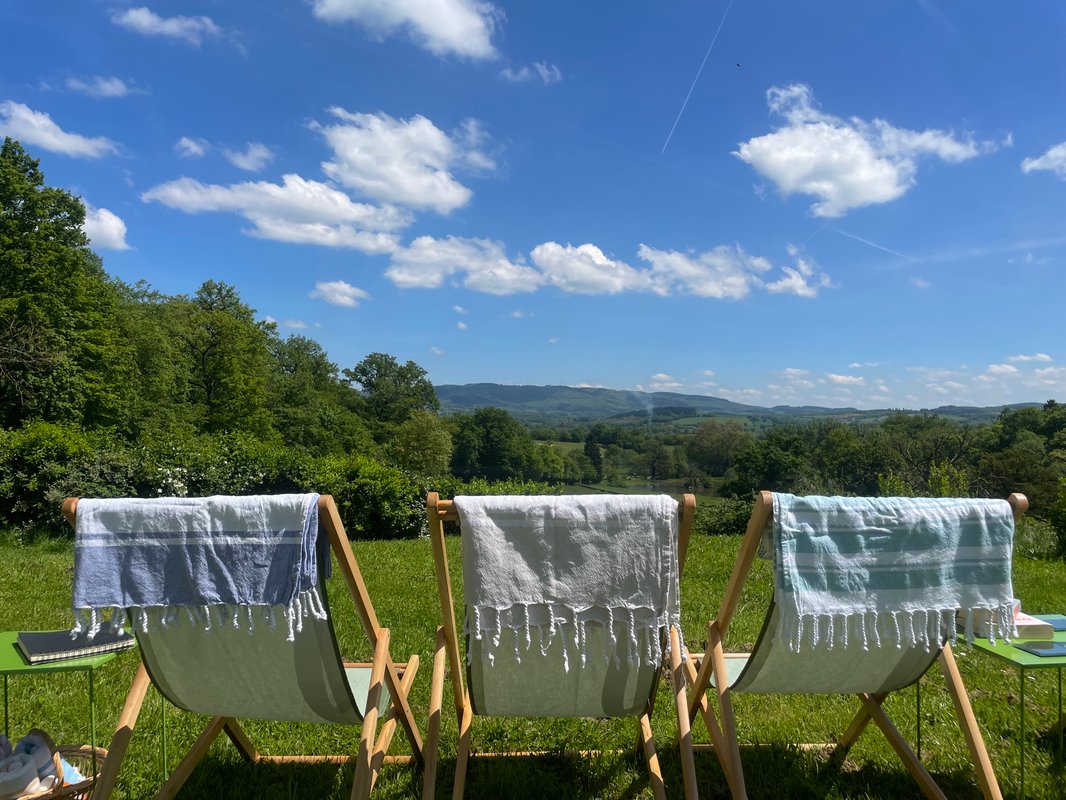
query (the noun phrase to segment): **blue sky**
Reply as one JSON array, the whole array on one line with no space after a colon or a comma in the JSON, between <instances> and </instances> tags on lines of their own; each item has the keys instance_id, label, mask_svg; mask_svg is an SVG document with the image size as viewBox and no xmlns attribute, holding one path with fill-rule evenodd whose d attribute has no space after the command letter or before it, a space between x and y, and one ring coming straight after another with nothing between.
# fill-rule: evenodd
<instances>
[{"instance_id":1,"label":"blue sky","mask_svg":"<svg viewBox=\"0 0 1066 800\"><path fill-rule=\"evenodd\" d=\"M315 337L342 368L377 350L420 363L435 383L482 382L587 385L714 395L748 403L914 408L1066 399L1063 299L1066 295L1066 6L1045 3L879 2L490 3L483 0L271 0L149 0L149 4L70 1L13 5L0 10L6 65L0 76L0 134L16 137L40 160L48 181L81 195L89 208L87 231L111 274L171 293L191 293L207 278L228 281L282 332Z\"/></svg>"}]
</instances>

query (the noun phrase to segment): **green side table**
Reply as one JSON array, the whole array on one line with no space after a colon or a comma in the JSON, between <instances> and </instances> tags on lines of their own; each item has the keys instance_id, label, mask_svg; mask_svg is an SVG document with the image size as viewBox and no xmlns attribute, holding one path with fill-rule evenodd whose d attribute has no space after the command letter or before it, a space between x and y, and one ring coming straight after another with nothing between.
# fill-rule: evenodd
<instances>
[{"instance_id":1,"label":"green side table","mask_svg":"<svg viewBox=\"0 0 1066 800\"><path fill-rule=\"evenodd\" d=\"M4 734L9 737L9 702L8 698L9 680L11 676L83 671L87 672L90 726L90 742L93 754L93 769L95 774L97 768L96 761L96 726L94 680L94 671L115 658L120 653L110 652L93 656L31 665L26 661L16 643L18 632L1 632L0 637L0 672L3 676L4 692Z\"/></svg>"},{"instance_id":2,"label":"green side table","mask_svg":"<svg viewBox=\"0 0 1066 800\"><path fill-rule=\"evenodd\" d=\"M1046 669L1056 669L1058 674L1059 753L1061 759L1063 750L1062 683L1062 670L1066 665L1066 656L1054 656L1050 657L1038 656L999 641L991 645L986 639L975 639L972 645L974 649L988 654L1019 670L1020 676L1020 728L1019 741L1020 797L1025 798L1025 734L1026 730L1025 711L1025 678L1027 670ZM1053 641L1066 643L1066 632L1055 632Z\"/></svg>"}]
</instances>

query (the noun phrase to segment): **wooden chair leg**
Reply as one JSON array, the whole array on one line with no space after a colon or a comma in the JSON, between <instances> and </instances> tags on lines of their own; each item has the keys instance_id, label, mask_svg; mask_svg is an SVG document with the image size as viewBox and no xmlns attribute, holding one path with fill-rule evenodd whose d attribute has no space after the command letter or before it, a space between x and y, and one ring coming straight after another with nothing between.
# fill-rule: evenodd
<instances>
[{"instance_id":1,"label":"wooden chair leg","mask_svg":"<svg viewBox=\"0 0 1066 800\"><path fill-rule=\"evenodd\" d=\"M259 755L254 746L241 727L234 719L228 718L224 724L223 731L228 737L240 753L247 761L254 762L259 759Z\"/></svg>"},{"instance_id":2,"label":"wooden chair leg","mask_svg":"<svg viewBox=\"0 0 1066 800\"><path fill-rule=\"evenodd\" d=\"M706 697L709 686L709 675L702 680L699 676L703 674L702 667L698 674L690 658L683 663L690 690L689 706L690 720L694 712L700 713L711 737L715 753L718 758L732 795L737 797L737 789L734 785L735 778L731 763L728 757L730 748L726 744L725 736L716 718L710 710ZM705 656L704 664L714 663L710 656Z\"/></svg>"},{"instance_id":3,"label":"wooden chair leg","mask_svg":"<svg viewBox=\"0 0 1066 800\"><path fill-rule=\"evenodd\" d=\"M455 775L453 790L453 800L462 800L465 790L465 782L470 752L470 746L472 709L467 701L462 709L459 720L459 739L457 749Z\"/></svg>"},{"instance_id":4,"label":"wooden chair leg","mask_svg":"<svg viewBox=\"0 0 1066 800\"><path fill-rule=\"evenodd\" d=\"M435 796L439 738L444 685L446 652L445 647L445 635L443 627L437 628L431 683L431 694L425 744L425 762L423 780L423 800L432 800Z\"/></svg>"},{"instance_id":5,"label":"wooden chair leg","mask_svg":"<svg viewBox=\"0 0 1066 800\"><path fill-rule=\"evenodd\" d=\"M939 658L940 668L944 675L948 690L952 697L960 725L978 775L979 784L986 800L1002 800L1002 794L997 780L967 694L955 661L950 643L945 643Z\"/></svg>"},{"instance_id":6,"label":"wooden chair leg","mask_svg":"<svg viewBox=\"0 0 1066 800\"><path fill-rule=\"evenodd\" d=\"M156 795L156 800L168 800L176 795L208 750L213 741L224 728L229 718L224 717L215 717L200 735L186 755L171 774L164 785Z\"/></svg>"},{"instance_id":7,"label":"wooden chair leg","mask_svg":"<svg viewBox=\"0 0 1066 800\"><path fill-rule=\"evenodd\" d=\"M928 797L937 800L946 800L945 796L914 752L884 711L880 703L871 695L863 695L863 702L872 719L882 731L895 751L916 781L924 794Z\"/></svg>"},{"instance_id":8,"label":"wooden chair leg","mask_svg":"<svg viewBox=\"0 0 1066 800\"><path fill-rule=\"evenodd\" d=\"M360 737L359 749L351 794L352 800L366 800L369 796L372 783L372 754L375 741L383 679L385 672L385 662L388 657L388 648L390 633L389 628L381 628L374 651L370 679L370 683Z\"/></svg>"},{"instance_id":9,"label":"wooden chair leg","mask_svg":"<svg viewBox=\"0 0 1066 800\"><path fill-rule=\"evenodd\" d=\"M655 800L665 800L665 788L651 727L649 715L645 712L639 720L642 749L649 775L649 779Z\"/></svg>"},{"instance_id":10,"label":"wooden chair leg","mask_svg":"<svg viewBox=\"0 0 1066 800\"><path fill-rule=\"evenodd\" d=\"M678 720L678 740L682 765L685 796L687 800L694 800L698 795L687 700L685 686L686 680L682 663L682 656L679 637L676 627L670 626L670 649L671 671L675 696L675 703Z\"/></svg>"},{"instance_id":11,"label":"wooden chair leg","mask_svg":"<svg viewBox=\"0 0 1066 800\"><path fill-rule=\"evenodd\" d=\"M712 666L724 742L723 750L727 755L727 762L731 767L732 779L729 784L735 800L746 800L746 788L740 756L739 745L731 702L728 673L725 663L722 639L716 621L709 624L708 637L708 652L713 661Z\"/></svg>"},{"instance_id":12,"label":"wooden chair leg","mask_svg":"<svg viewBox=\"0 0 1066 800\"><path fill-rule=\"evenodd\" d=\"M830 767L838 767L844 760L851 749L868 725L872 718L865 701L867 697L879 705L883 704L888 693L879 693L871 695L858 694L860 706L855 716L837 743L830 755L829 762Z\"/></svg>"},{"instance_id":13,"label":"wooden chair leg","mask_svg":"<svg viewBox=\"0 0 1066 800\"><path fill-rule=\"evenodd\" d=\"M392 705L387 715L375 745L371 761L371 792L380 774L380 769L384 762L398 723L398 710L396 706ZM418 656L413 654L407 663L401 678L400 687L405 693L409 693L417 672L420 661Z\"/></svg>"},{"instance_id":14,"label":"wooden chair leg","mask_svg":"<svg viewBox=\"0 0 1066 800\"><path fill-rule=\"evenodd\" d=\"M108 750L108 757L102 766L95 785L93 796L101 800L108 800L117 780L119 770L136 724L150 681L143 661L138 667L133 679Z\"/></svg>"}]
</instances>

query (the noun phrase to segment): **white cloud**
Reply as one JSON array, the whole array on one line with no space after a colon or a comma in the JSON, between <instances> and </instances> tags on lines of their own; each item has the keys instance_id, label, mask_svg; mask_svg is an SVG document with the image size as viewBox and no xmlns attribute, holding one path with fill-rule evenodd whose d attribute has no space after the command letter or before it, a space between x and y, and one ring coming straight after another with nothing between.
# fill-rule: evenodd
<instances>
[{"instance_id":1,"label":"white cloud","mask_svg":"<svg viewBox=\"0 0 1066 800\"><path fill-rule=\"evenodd\" d=\"M204 139L195 139L183 136L174 144L174 150L179 157L186 158L196 158L203 157L211 148L210 143Z\"/></svg>"},{"instance_id":2,"label":"white cloud","mask_svg":"<svg viewBox=\"0 0 1066 800\"><path fill-rule=\"evenodd\" d=\"M328 110L341 123L329 125L313 123L311 127L322 134L334 153L333 160L322 163L323 170L329 177L348 187L379 200L420 209L430 208L444 214L465 205L473 193L453 177L451 170L461 167L490 172L496 164L481 148L487 138L476 121L468 120L449 136L424 117L417 115L407 120L398 120L382 112L375 114L351 113L338 106Z\"/></svg>"},{"instance_id":3,"label":"white cloud","mask_svg":"<svg viewBox=\"0 0 1066 800\"><path fill-rule=\"evenodd\" d=\"M990 364L987 369L987 374L998 377L1005 377L1015 375L1018 373L1018 368L1010 364Z\"/></svg>"},{"instance_id":4,"label":"white cloud","mask_svg":"<svg viewBox=\"0 0 1066 800\"><path fill-rule=\"evenodd\" d=\"M392 207L380 207L354 202L347 195L324 183L308 180L294 174L284 175L280 185L263 181L232 184L227 186L201 183L191 178L182 178L155 186L141 195L144 201L157 201L169 207L190 213L213 212L230 212L239 214L253 224L253 228L245 232L256 237L280 241L356 249L369 254L391 252L399 246L396 236L389 232L409 224L405 214Z\"/></svg>"},{"instance_id":5,"label":"white cloud","mask_svg":"<svg viewBox=\"0 0 1066 800\"><path fill-rule=\"evenodd\" d=\"M861 376L842 375L830 373L826 373L826 378L831 382L839 386L861 386L865 385L865 378Z\"/></svg>"},{"instance_id":6,"label":"white cloud","mask_svg":"<svg viewBox=\"0 0 1066 800\"><path fill-rule=\"evenodd\" d=\"M354 21L364 26L372 36L383 38L401 29L420 46L439 56L451 54L476 59L491 59L497 55L491 39L498 20L502 19L502 13L491 4L482 0L387 0L311 0L313 14L318 18L329 23Z\"/></svg>"},{"instance_id":7,"label":"white cloud","mask_svg":"<svg viewBox=\"0 0 1066 800\"><path fill-rule=\"evenodd\" d=\"M456 328L464 331L468 329L468 327L467 323L461 321L456 324Z\"/></svg>"},{"instance_id":8,"label":"white cloud","mask_svg":"<svg viewBox=\"0 0 1066 800\"><path fill-rule=\"evenodd\" d=\"M274 154L267 146L257 142L249 142L244 151L236 151L228 149L223 150L224 157L232 164L242 170L256 172L262 169L273 160Z\"/></svg>"},{"instance_id":9,"label":"white cloud","mask_svg":"<svg viewBox=\"0 0 1066 800\"><path fill-rule=\"evenodd\" d=\"M1055 145L1048 149L1043 155L1036 158L1026 158L1021 165L1022 172L1027 174L1034 171L1046 170L1054 172L1058 178L1066 179L1066 141Z\"/></svg>"},{"instance_id":10,"label":"white cloud","mask_svg":"<svg viewBox=\"0 0 1066 800\"><path fill-rule=\"evenodd\" d=\"M878 118L869 123L856 117L846 120L823 113L817 109L811 89L807 85L795 84L785 87L773 87L766 93L770 110L786 119L786 124L774 132L742 142L734 154L776 185L785 196L797 193L811 195L819 199L810 209L815 216L840 217L852 208L888 202L899 198L914 185L918 157L932 156L949 163L958 163L995 150L1001 145L994 142L976 142L971 137L957 138L954 133L933 129L918 131L897 128Z\"/></svg>"},{"instance_id":11,"label":"white cloud","mask_svg":"<svg viewBox=\"0 0 1066 800\"><path fill-rule=\"evenodd\" d=\"M97 75L85 80L73 77L66 78L65 84L68 89L82 93L95 98L120 98L136 92L144 92L127 84L121 79L117 77L108 77Z\"/></svg>"},{"instance_id":12,"label":"white cloud","mask_svg":"<svg viewBox=\"0 0 1066 800\"><path fill-rule=\"evenodd\" d=\"M369 295L364 291L342 280L326 282L316 282L315 289L308 294L311 299L319 299L333 305L350 308L358 307L360 300L368 299Z\"/></svg>"},{"instance_id":13,"label":"white cloud","mask_svg":"<svg viewBox=\"0 0 1066 800\"><path fill-rule=\"evenodd\" d=\"M7 136L20 141L23 145L39 147L52 152L74 157L97 158L118 153L119 145L106 137L88 137L62 130L47 113L35 111L22 104L8 100L0 103L0 138Z\"/></svg>"},{"instance_id":14,"label":"white cloud","mask_svg":"<svg viewBox=\"0 0 1066 800\"><path fill-rule=\"evenodd\" d=\"M539 78L546 86L562 81L562 73L559 67L553 64L545 62L534 62L533 64L523 66L519 69L515 70L509 67L502 70L500 75L511 82L527 82Z\"/></svg>"},{"instance_id":15,"label":"white cloud","mask_svg":"<svg viewBox=\"0 0 1066 800\"><path fill-rule=\"evenodd\" d=\"M558 337L551 337L546 341L550 344L556 344L558 343L559 339Z\"/></svg>"},{"instance_id":16,"label":"white cloud","mask_svg":"<svg viewBox=\"0 0 1066 800\"><path fill-rule=\"evenodd\" d=\"M511 312L510 316L515 319L523 319L532 317L534 315L532 313L521 310L515 310Z\"/></svg>"},{"instance_id":17,"label":"white cloud","mask_svg":"<svg viewBox=\"0 0 1066 800\"><path fill-rule=\"evenodd\" d=\"M654 391L670 391L678 389L682 387L682 383L675 381L665 381L661 382L654 382L649 385L649 388Z\"/></svg>"},{"instance_id":18,"label":"white cloud","mask_svg":"<svg viewBox=\"0 0 1066 800\"><path fill-rule=\"evenodd\" d=\"M445 354L445 351L435 346L434 346L429 349L435 355L440 356Z\"/></svg>"},{"instance_id":19,"label":"white cloud","mask_svg":"<svg viewBox=\"0 0 1066 800\"><path fill-rule=\"evenodd\" d=\"M468 313L467 309L463 307L458 305L454 305L453 310L458 314L464 315Z\"/></svg>"},{"instance_id":20,"label":"white cloud","mask_svg":"<svg viewBox=\"0 0 1066 800\"><path fill-rule=\"evenodd\" d=\"M610 259L595 245L584 244L577 247L550 242L537 245L531 253L532 262L541 270L547 283L568 292L590 294L613 294L624 291L639 291L651 289L652 284L649 272L636 270L623 262Z\"/></svg>"},{"instance_id":21,"label":"white cloud","mask_svg":"<svg viewBox=\"0 0 1066 800\"><path fill-rule=\"evenodd\" d=\"M716 373L714 371L710 370L704 370L700 373L706 377L714 377Z\"/></svg>"},{"instance_id":22,"label":"white cloud","mask_svg":"<svg viewBox=\"0 0 1066 800\"><path fill-rule=\"evenodd\" d=\"M461 284L469 289L499 295L533 291L541 285L542 279L538 272L524 264L510 261L500 243L482 239L472 239L450 236L442 239L421 235L409 245L394 252L385 276L402 288L435 288L441 286L446 278L456 274L465 274Z\"/></svg>"},{"instance_id":23,"label":"white cloud","mask_svg":"<svg viewBox=\"0 0 1066 800\"><path fill-rule=\"evenodd\" d=\"M911 283L920 289L924 289L928 288L932 285L929 281L919 277L911 277Z\"/></svg>"},{"instance_id":24,"label":"white cloud","mask_svg":"<svg viewBox=\"0 0 1066 800\"><path fill-rule=\"evenodd\" d=\"M1052 362L1052 357L1044 353L1034 353L1036 354L1029 355L1021 354L1007 357L1007 362Z\"/></svg>"},{"instance_id":25,"label":"white cloud","mask_svg":"<svg viewBox=\"0 0 1066 800\"><path fill-rule=\"evenodd\" d=\"M673 376L665 373L659 373L651 376L653 381L662 382L666 382L673 381Z\"/></svg>"},{"instance_id":26,"label":"white cloud","mask_svg":"<svg viewBox=\"0 0 1066 800\"><path fill-rule=\"evenodd\" d=\"M115 12L111 18L113 23L136 33L148 36L161 36L184 41L198 47L204 39L220 37L222 30L212 19L206 16L189 17L185 16L178 16L167 18L159 16L146 7L130 8L123 12Z\"/></svg>"},{"instance_id":27,"label":"white cloud","mask_svg":"<svg viewBox=\"0 0 1066 800\"><path fill-rule=\"evenodd\" d=\"M306 329L309 327L307 323L301 320L289 318L284 320L281 324L284 327L296 330L301 330Z\"/></svg>"},{"instance_id":28,"label":"white cloud","mask_svg":"<svg viewBox=\"0 0 1066 800\"><path fill-rule=\"evenodd\" d=\"M789 245L788 252L794 257L795 267L782 266L782 271L786 274L776 281L765 284L765 289L771 293L779 293L794 294L801 297L816 298L820 289L831 286L831 281L826 273L818 271L811 259L803 257L795 247Z\"/></svg>"},{"instance_id":29,"label":"white cloud","mask_svg":"<svg viewBox=\"0 0 1066 800\"><path fill-rule=\"evenodd\" d=\"M92 247L119 250L126 250L130 249L125 239L127 231L126 225L122 219L106 208L96 208L85 202L85 219L83 227L84 232L89 239Z\"/></svg>"},{"instance_id":30,"label":"white cloud","mask_svg":"<svg viewBox=\"0 0 1066 800\"><path fill-rule=\"evenodd\" d=\"M771 270L771 265L766 259L749 255L738 245L731 246L721 245L712 250L697 254L686 254L675 251L662 251L641 243L638 250L639 257L651 264L651 278L654 290L661 294L668 294L671 290L703 297L738 299L747 295L753 287L763 284L757 274Z\"/></svg>"}]
</instances>

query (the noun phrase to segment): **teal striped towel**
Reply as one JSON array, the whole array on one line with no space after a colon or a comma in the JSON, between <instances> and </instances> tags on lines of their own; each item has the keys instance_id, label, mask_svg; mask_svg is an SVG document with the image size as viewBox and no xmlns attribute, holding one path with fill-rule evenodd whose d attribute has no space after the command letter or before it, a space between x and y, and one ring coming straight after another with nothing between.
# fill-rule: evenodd
<instances>
[{"instance_id":1,"label":"teal striped towel","mask_svg":"<svg viewBox=\"0 0 1066 800\"><path fill-rule=\"evenodd\" d=\"M938 648L955 628L957 611L965 612L967 641L973 640L975 624L993 642L997 635L1006 642L1014 634L1011 572L1014 520L1007 501L971 499L803 497L773 494L773 522L775 593L782 620L777 636L794 653L805 647L884 646Z\"/></svg>"}]
</instances>

